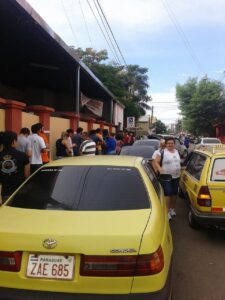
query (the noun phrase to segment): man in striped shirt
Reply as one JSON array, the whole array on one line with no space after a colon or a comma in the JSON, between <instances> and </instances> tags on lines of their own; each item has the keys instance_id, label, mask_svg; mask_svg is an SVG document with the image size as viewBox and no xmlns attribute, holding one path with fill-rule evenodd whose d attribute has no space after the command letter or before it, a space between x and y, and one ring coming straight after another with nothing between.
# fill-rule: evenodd
<instances>
[{"instance_id":1,"label":"man in striped shirt","mask_svg":"<svg viewBox=\"0 0 225 300\"><path fill-rule=\"evenodd\" d=\"M82 144L81 142L80 151L80 155L93 156L96 154L96 144L89 136L87 132L84 132L82 136L83 140Z\"/></svg>"}]
</instances>

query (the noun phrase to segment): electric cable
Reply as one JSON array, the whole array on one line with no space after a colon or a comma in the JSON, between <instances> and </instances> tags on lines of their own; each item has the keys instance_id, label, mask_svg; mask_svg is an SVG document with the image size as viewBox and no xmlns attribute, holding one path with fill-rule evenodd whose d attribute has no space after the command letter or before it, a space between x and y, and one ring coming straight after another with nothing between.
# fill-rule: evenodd
<instances>
[{"instance_id":1,"label":"electric cable","mask_svg":"<svg viewBox=\"0 0 225 300\"><path fill-rule=\"evenodd\" d=\"M97 0L97 3L101 11L103 16L110 31L114 41L117 47L119 52L126 67L127 67L127 64L120 48L116 40L112 30L107 19L105 14L99 2L99 0Z\"/></svg>"},{"instance_id":2,"label":"electric cable","mask_svg":"<svg viewBox=\"0 0 225 300\"><path fill-rule=\"evenodd\" d=\"M115 57L115 54L113 52L113 50L112 50L110 45L104 33L104 31L103 31L101 26L96 16L94 11L89 2L89 0L87 0L88 5L92 13L93 14L98 25L105 40L115 60L118 64L120 64Z\"/></svg>"},{"instance_id":3,"label":"electric cable","mask_svg":"<svg viewBox=\"0 0 225 300\"><path fill-rule=\"evenodd\" d=\"M81 11L85 26L89 40L91 46L93 49L93 45L92 41L88 27L85 16L82 6L81 1L79 0L79 4Z\"/></svg>"},{"instance_id":4,"label":"electric cable","mask_svg":"<svg viewBox=\"0 0 225 300\"><path fill-rule=\"evenodd\" d=\"M189 53L195 64L201 73L203 74L206 72L204 72L201 64L198 58L194 52L189 41L188 40L177 19L176 17L166 0L161 0L164 7L168 15L175 27L178 33L181 37L187 50Z\"/></svg>"},{"instance_id":5,"label":"electric cable","mask_svg":"<svg viewBox=\"0 0 225 300\"><path fill-rule=\"evenodd\" d=\"M100 18L104 28L109 40L114 51L114 53L116 57L120 64L121 66L121 62L119 57L117 53L117 51L114 45L110 36L107 28L103 19L100 11L97 5L96 6L96 2L93 0L94 4Z\"/></svg>"},{"instance_id":6,"label":"electric cable","mask_svg":"<svg viewBox=\"0 0 225 300\"><path fill-rule=\"evenodd\" d=\"M66 9L64 5L63 0L61 0L61 4L65 15L70 28L73 35L73 37L77 46L79 45L77 37L74 31L68 15Z\"/></svg>"}]
</instances>

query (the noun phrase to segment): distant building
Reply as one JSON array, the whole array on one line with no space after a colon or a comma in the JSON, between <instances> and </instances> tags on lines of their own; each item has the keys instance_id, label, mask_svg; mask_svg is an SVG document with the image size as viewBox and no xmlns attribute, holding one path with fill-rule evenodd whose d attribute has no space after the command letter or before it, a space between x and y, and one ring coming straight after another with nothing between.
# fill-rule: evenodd
<instances>
[{"instance_id":1,"label":"distant building","mask_svg":"<svg viewBox=\"0 0 225 300\"><path fill-rule=\"evenodd\" d=\"M136 135L140 135L139 136L151 134L153 131L154 133L154 124L155 124L157 119L153 116L153 117L149 115L145 115L145 116L140 117L138 121L136 123Z\"/></svg>"}]
</instances>

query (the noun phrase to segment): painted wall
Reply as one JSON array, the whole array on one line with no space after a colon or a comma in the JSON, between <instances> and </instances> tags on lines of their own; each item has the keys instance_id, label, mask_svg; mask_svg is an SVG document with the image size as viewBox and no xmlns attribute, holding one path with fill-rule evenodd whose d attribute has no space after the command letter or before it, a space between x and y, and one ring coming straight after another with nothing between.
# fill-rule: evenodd
<instances>
[{"instance_id":1,"label":"painted wall","mask_svg":"<svg viewBox=\"0 0 225 300\"><path fill-rule=\"evenodd\" d=\"M83 128L83 131L88 131L88 126L87 122L79 121L79 127Z\"/></svg>"},{"instance_id":2,"label":"painted wall","mask_svg":"<svg viewBox=\"0 0 225 300\"><path fill-rule=\"evenodd\" d=\"M30 129L31 129L31 126L36 123L39 123L39 116L38 116L34 114L23 112L22 113L22 123L21 128L26 127Z\"/></svg>"},{"instance_id":3,"label":"painted wall","mask_svg":"<svg viewBox=\"0 0 225 300\"><path fill-rule=\"evenodd\" d=\"M55 147L56 140L60 138L62 132L68 130L66 129L70 128L70 121L71 120L62 118L54 117L50 117L50 142L49 140L50 148L50 159L53 160L55 159L56 155L56 145Z\"/></svg>"},{"instance_id":4,"label":"painted wall","mask_svg":"<svg viewBox=\"0 0 225 300\"><path fill-rule=\"evenodd\" d=\"M0 109L0 131L5 131L5 110L4 109Z\"/></svg>"},{"instance_id":5,"label":"painted wall","mask_svg":"<svg viewBox=\"0 0 225 300\"><path fill-rule=\"evenodd\" d=\"M100 128L100 124L94 123L93 125L93 129L95 129Z\"/></svg>"}]
</instances>

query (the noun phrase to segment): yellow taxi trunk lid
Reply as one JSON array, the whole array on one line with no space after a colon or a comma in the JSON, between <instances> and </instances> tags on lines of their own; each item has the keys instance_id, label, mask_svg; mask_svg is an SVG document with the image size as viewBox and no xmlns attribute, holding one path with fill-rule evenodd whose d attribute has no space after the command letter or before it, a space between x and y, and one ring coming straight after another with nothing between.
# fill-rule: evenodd
<instances>
[{"instance_id":1,"label":"yellow taxi trunk lid","mask_svg":"<svg viewBox=\"0 0 225 300\"><path fill-rule=\"evenodd\" d=\"M61 211L37 210L14 208L5 206L0 209L0 225L1 231L0 235L1 245L0 250L7 250L14 251L18 250L25 251L34 251L41 252L45 251L61 253L82 253L88 255L109 255L118 251L123 251L123 249L132 249L133 255L139 248L141 239L150 215L151 209L123 211ZM42 243L47 239L55 239L57 244L54 249L46 249Z\"/></svg>"}]
</instances>

